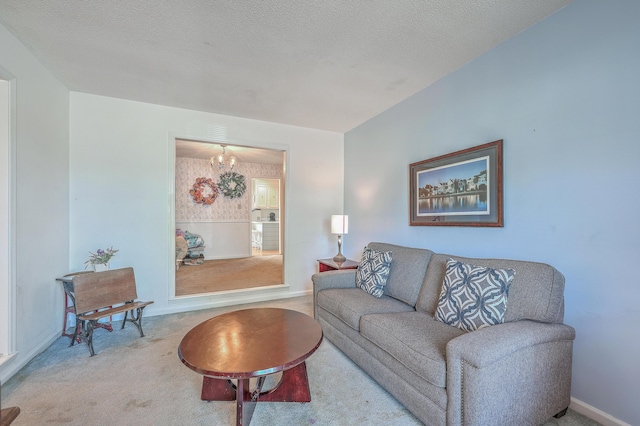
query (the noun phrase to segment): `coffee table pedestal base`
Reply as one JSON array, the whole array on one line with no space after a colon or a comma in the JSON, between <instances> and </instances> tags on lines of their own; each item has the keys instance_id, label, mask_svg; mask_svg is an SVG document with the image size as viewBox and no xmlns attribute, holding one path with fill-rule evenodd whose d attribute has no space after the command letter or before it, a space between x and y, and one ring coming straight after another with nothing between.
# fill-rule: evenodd
<instances>
[{"instance_id":1,"label":"coffee table pedestal base","mask_svg":"<svg viewBox=\"0 0 640 426\"><path fill-rule=\"evenodd\" d=\"M290 369L283 371L281 381L277 387L263 393L259 387L252 392L249 387L250 378L238 379L237 390L227 379L220 379L204 377L201 396L202 401L237 401L237 425L249 425L257 402L310 402L311 398L306 367L304 362Z\"/></svg>"}]
</instances>

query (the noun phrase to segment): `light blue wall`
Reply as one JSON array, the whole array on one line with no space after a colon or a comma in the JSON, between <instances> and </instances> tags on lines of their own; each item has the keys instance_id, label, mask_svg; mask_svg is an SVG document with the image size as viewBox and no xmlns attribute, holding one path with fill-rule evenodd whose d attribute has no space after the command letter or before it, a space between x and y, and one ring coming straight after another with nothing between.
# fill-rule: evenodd
<instances>
[{"instance_id":1,"label":"light blue wall","mask_svg":"<svg viewBox=\"0 0 640 426\"><path fill-rule=\"evenodd\" d=\"M576 399L631 424L640 424L638 404L640 369L640 284L634 268L640 261L640 29L640 2L576 0L569 6L398 105L345 134L345 211L350 217L350 232L345 238L344 253L358 259L364 245L373 240L426 248L467 256L516 258L551 263L566 275L566 322L576 328L572 395ZM408 222L408 164L499 139L504 139L504 228L434 227L409 227Z\"/></svg>"}]
</instances>

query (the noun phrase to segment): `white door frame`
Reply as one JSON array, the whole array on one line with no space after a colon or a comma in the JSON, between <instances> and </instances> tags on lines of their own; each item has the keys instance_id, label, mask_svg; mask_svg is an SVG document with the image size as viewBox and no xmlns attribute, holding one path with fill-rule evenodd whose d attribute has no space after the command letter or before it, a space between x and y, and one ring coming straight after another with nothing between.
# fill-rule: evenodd
<instances>
[{"instance_id":1,"label":"white door frame","mask_svg":"<svg viewBox=\"0 0 640 426\"><path fill-rule=\"evenodd\" d=\"M16 281L15 277L16 263L15 250L16 246L15 225L15 181L15 171L16 157L15 152L16 119L15 115L16 95L16 79L8 72L0 66L0 163L2 163L0 181L0 246L0 367L15 355L17 346L16 341Z\"/></svg>"}]
</instances>

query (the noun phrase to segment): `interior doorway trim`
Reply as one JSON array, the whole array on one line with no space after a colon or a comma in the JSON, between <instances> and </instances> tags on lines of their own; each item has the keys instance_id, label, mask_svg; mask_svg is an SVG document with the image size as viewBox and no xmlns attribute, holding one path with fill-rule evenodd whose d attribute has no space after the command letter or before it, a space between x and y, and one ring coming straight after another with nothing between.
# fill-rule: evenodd
<instances>
[{"instance_id":1,"label":"interior doorway trim","mask_svg":"<svg viewBox=\"0 0 640 426\"><path fill-rule=\"evenodd\" d=\"M16 241L15 225L16 211L16 133L16 78L0 66L0 81L2 85L0 99L0 119L1 123L0 128L0 159L2 174L0 178L1 185L0 194L2 201L0 240L0 354L0 368L16 355L17 348L16 287Z\"/></svg>"},{"instance_id":2,"label":"interior doorway trim","mask_svg":"<svg viewBox=\"0 0 640 426\"><path fill-rule=\"evenodd\" d=\"M222 140L200 137L179 135L170 133L168 139L168 187L169 221L167 233L168 248L167 255L168 274L169 278L168 287L168 300L170 304L183 305L187 299L195 305L206 307L211 305L220 306L255 301L257 295L264 293L266 301L271 299L270 294L274 291L280 291L284 288L288 288L286 275L286 260L283 255L286 249L287 221L289 206L286 195L286 189L289 185L288 168L290 146L286 144L245 142L229 140ZM273 288L261 287L232 292L210 293L196 295L176 296L175 267L175 239L176 207L175 203L176 195L175 190L176 140L185 140L215 145L225 144L229 146L236 146L249 148L274 150L283 152L283 159L281 185L282 190L281 199L281 217L283 221L280 231L281 236L283 259L283 284Z\"/></svg>"}]
</instances>

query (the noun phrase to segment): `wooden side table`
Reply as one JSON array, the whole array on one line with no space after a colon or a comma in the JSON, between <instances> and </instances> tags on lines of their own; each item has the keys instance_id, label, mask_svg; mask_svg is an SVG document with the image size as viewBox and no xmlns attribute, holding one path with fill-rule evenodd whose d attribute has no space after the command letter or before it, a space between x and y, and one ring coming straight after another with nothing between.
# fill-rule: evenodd
<instances>
[{"instance_id":1,"label":"wooden side table","mask_svg":"<svg viewBox=\"0 0 640 426\"><path fill-rule=\"evenodd\" d=\"M344 262L338 263L334 261L330 257L330 259L318 259L319 273L323 272L336 270L353 269L358 269L359 262L348 259Z\"/></svg>"}]
</instances>

